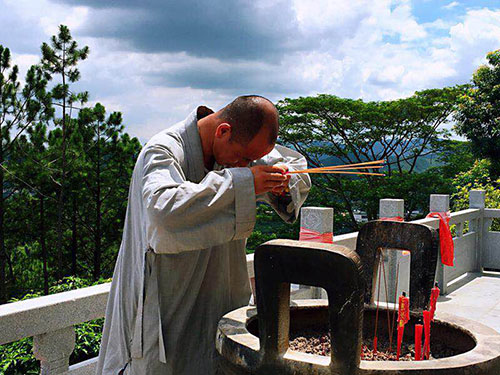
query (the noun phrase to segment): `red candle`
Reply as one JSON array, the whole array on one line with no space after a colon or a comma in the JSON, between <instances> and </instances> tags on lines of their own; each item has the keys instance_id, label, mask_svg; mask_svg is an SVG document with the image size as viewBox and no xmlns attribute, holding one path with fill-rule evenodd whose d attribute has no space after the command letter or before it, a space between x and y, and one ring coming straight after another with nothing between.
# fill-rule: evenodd
<instances>
[{"instance_id":1,"label":"red candle","mask_svg":"<svg viewBox=\"0 0 500 375\"><path fill-rule=\"evenodd\" d=\"M423 353L426 359L429 359L430 355L430 328L431 316L430 311L423 310L424 328L424 333L425 339L424 344Z\"/></svg>"},{"instance_id":2,"label":"red candle","mask_svg":"<svg viewBox=\"0 0 500 375\"><path fill-rule=\"evenodd\" d=\"M404 331L404 326L409 320L409 300L404 291L399 298L398 320L397 341L397 360L399 360L400 352Z\"/></svg>"},{"instance_id":3,"label":"red candle","mask_svg":"<svg viewBox=\"0 0 500 375\"><path fill-rule=\"evenodd\" d=\"M430 307L431 319L433 322L434 318L434 314L436 309L437 298L438 299L440 292L440 288L439 290L438 285L437 282L433 288L432 287L430 301Z\"/></svg>"},{"instance_id":4,"label":"red candle","mask_svg":"<svg viewBox=\"0 0 500 375\"><path fill-rule=\"evenodd\" d=\"M404 325L405 324L409 321L410 317L409 304L409 299L406 295L404 291L401 296L399 298L398 321L402 321Z\"/></svg>"},{"instance_id":5,"label":"red candle","mask_svg":"<svg viewBox=\"0 0 500 375\"><path fill-rule=\"evenodd\" d=\"M373 342L373 349L374 355L377 351L377 336L375 336Z\"/></svg>"},{"instance_id":6,"label":"red candle","mask_svg":"<svg viewBox=\"0 0 500 375\"><path fill-rule=\"evenodd\" d=\"M415 327L415 360L417 361L422 360L421 350L422 348L422 335L423 325L421 324L416 324Z\"/></svg>"},{"instance_id":7,"label":"red candle","mask_svg":"<svg viewBox=\"0 0 500 375\"><path fill-rule=\"evenodd\" d=\"M404 324L405 323L401 322L398 324L397 335L397 360L399 360L400 355L400 351L403 337L404 331Z\"/></svg>"}]
</instances>

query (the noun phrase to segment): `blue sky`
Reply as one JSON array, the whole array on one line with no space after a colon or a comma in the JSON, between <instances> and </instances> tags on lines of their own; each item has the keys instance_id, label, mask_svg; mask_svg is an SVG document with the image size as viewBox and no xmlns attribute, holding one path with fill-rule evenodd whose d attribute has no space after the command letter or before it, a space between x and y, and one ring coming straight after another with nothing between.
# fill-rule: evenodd
<instances>
[{"instance_id":1,"label":"blue sky","mask_svg":"<svg viewBox=\"0 0 500 375\"><path fill-rule=\"evenodd\" d=\"M344 97L383 100L405 97L418 90L468 82L488 51L500 48L500 1L382 0L185 0L181 1L147 0L140 1L124 0L0 0L0 43L10 48L16 64L24 71L39 59L39 46L56 32L59 24L68 25L79 44L90 46L90 57L81 64L82 79L77 88L90 91L92 102L101 102L110 110L122 110L127 132L145 141L154 134L182 119L198 105L205 104L217 110L239 94L261 94L275 101L283 98L328 93Z\"/></svg>"}]
</instances>

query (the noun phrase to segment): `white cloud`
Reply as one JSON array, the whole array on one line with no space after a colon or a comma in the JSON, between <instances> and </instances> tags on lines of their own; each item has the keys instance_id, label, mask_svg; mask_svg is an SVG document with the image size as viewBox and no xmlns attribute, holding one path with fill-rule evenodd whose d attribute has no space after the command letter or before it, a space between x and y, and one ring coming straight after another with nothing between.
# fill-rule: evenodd
<instances>
[{"instance_id":1,"label":"white cloud","mask_svg":"<svg viewBox=\"0 0 500 375\"><path fill-rule=\"evenodd\" d=\"M287 97L330 93L339 96L372 100L394 99L411 95L413 91L467 82L478 65L482 63L487 52L500 47L500 9L482 9L466 10L454 20L441 14L432 22L420 23L414 14L410 1L370 0L351 1L345 0L292 0L291 5L297 26L296 44L307 47L287 49L279 59L230 60L218 57L198 57L186 52L146 53L130 49L127 40L95 37L83 37L78 34L99 8L91 9L57 4L44 0L38 2L3 0L14 20L26 29L36 30L37 35L33 42L35 51L17 51L13 44L14 60L24 69L37 60L36 51L42 41L47 41L60 23L68 24L80 46L89 45L91 52L88 60L80 63L82 78L77 90L89 90L92 102L99 101L109 109L122 111L128 132L144 141L157 132L182 119L198 104L205 104L217 109L231 100L234 95L253 93L264 95L275 101ZM275 12L282 0L270 2L260 1L256 6L263 12ZM0 20L8 20L9 15L0 14ZM0 41L6 35L0 29ZM26 31L26 39L35 38Z\"/></svg>"},{"instance_id":2,"label":"white cloud","mask_svg":"<svg viewBox=\"0 0 500 375\"><path fill-rule=\"evenodd\" d=\"M447 9L451 9L456 7L460 4L456 1L453 1L446 5L441 8Z\"/></svg>"}]
</instances>

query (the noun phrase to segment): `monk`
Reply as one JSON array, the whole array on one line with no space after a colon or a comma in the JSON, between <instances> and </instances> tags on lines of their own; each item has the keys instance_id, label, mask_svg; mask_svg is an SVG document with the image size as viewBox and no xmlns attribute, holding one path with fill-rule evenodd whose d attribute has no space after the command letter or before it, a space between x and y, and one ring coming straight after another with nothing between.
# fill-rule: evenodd
<instances>
[{"instance_id":1,"label":"monk","mask_svg":"<svg viewBox=\"0 0 500 375\"><path fill-rule=\"evenodd\" d=\"M251 292L246 265L245 244L254 227L257 201L264 201L273 207L284 221L291 223L295 220L310 188L310 180L307 174L286 175L286 170L306 169L306 160L299 153L275 144L278 133L278 113L271 101L259 96L241 96L216 113L201 105L183 121L154 135L140 152L132 175L122 241L116 264L108 302L96 375L214 375L217 371L215 340L217 324L224 313L248 304Z\"/></svg>"}]
</instances>

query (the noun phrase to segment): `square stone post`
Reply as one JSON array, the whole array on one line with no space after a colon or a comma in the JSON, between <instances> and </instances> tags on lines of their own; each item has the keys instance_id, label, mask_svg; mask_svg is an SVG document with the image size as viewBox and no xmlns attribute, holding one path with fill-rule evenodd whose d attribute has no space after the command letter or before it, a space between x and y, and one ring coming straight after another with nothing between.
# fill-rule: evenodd
<instances>
[{"instance_id":1,"label":"square stone post","mask_svg":"<svg viewBox=\"0 0 500 375\"><path fill-rule=\"evenodd\" d=\"M301 207L300 227L305 229L316 232L320 234L329 233L333 233L333 224L334 212L333 208L323 207ZM322 288L312 287L311 290L311 298L327 298L326 293ZM311 288L307 286L300 286L300 288ZM296 288L296 284L292 284L292 288ZM310 271L314 273L314 270ZM317 242L322 242L318 240Z\"/></svg>"},{"instance_id":2,"label":"square stone post","mask_svg":"<svg viewBox=\"0 0 500 375\"><path fill-rule=\"evenodd\" d=\"M75 334L74 327L68 327L66 328L34 336L33 341L33 351L35 358L40 361L41 375L48 375L65 374L69 369L69 358L74 349L75 343Z\"/></svg>"},{"instance_id":3,"label":"square stone post","mask_svg":"<svg viewBox=\"0 0 500 375\"><path fill-rule=\"evenodd\" d=\"M334 213L333 208L321 207L302 207L301 210L300 227L317 232L321 234L333 232L333 217Z\"/></svg>"},{"instance_id":4,"label":"square stone post","mask_svg":"<svg viewBox=\"0 0 500 375\"><path fill-rule=\"evenodd\" d=\"M429 211L432 212L446 212L450 210L450 206L449 205L450 201L450 197L449 195L441 194L431 194L430 197Z\"/></svg>"},{"instance_id":5,"label":"square stone post","mask_svg":"<svg viewBox=\"0 0 500 375\"><path fill-rule=\"evenodd\" d=\"M450 199L449 195L435 194L430 194L429 212L448 212L450 209L449 202L450 204ZM441 295L447 295L447 285L448 281L446 275L446 266L442 265L440 253L438 253L438 261L437 263L435 280L439 285ZM457 228L458 231L461 228Z\"/></svg>"},{"instance_id":6,"label":"square stone post","mask_svg":"<svg viewBox=\"0 0 500 375\"><path fill-rule=\"evenodd\" d=\"M410 255L403 255L401 251L393 251L384 249L384 266L386 274L387 288L387 296L385 290L385 284L383 276L381 274L380 297L380 302L387 302L396 304L398 300L398 296L404 291L409 293ZM404 199L381 199L379 203L379 218L389 218L400 217L404 218ZM375 300L379 286L378 273L375 285ZM399 276L396 280L397 266L399 262ZM397 294L396 291L396 282L397 284ZM396 300L394 299L396 295Z\"/></svg>"},{"instance_id":7,"label":"square stone post","mask_svg":"<svg viewBox=\"0 0 500 375\"><path fill-rule=\"evenodd\" d=\"M472 209L480 209L480 217L477 219L469 221L469 227L470 231L476 232L476 247L475 245L476 253L476 271L481 272L483 271L483 266L482 262L483 254L483 244L484 232L489 229L484 226L485 191L483 190L471 190L469 194L469 207Z\"/></svg>"}]
</instances>

